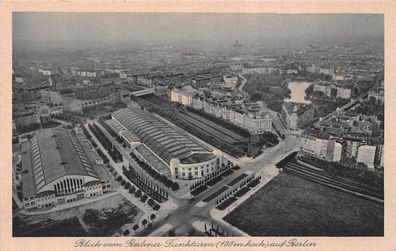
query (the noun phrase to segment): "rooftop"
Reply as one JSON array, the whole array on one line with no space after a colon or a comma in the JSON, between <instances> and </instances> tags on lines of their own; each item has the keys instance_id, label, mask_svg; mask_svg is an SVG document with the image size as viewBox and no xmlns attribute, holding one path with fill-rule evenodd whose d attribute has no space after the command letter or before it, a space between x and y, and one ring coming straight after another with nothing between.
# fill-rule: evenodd
<instances>
[{"instance_id":1,"label":"rooftop","mask_svg":"<svg viewBox=\"0 0 396 251\"><path fill-rule=\"evenodd\" d=\"M121 132L121 134L127 141L131 143L132 142L140 142L140 141L139 137L135 135L135 134L128 130Z\"/></svg>"},{"instance_id":2,"label":"rooftop","mask_svg":"<svg viewBox=\"0 0 396 251\"><path fill-rule=\"evenodd\" d=\"M297 115L303 114L305 112L310 109L314 109L313 108L312 104L299 103L293 102L284 102L283 105L286 109L290 116L291 115L294 113L297 113Z\"/></svg>"},{"instance_id":3,"label":"rooftop","mask_svg":"<svg viewBox=\"0 0 396 251\"><path fill-rule=\"evenodd\" d=\"M121 132L127 130L125 127L115 120L111 119L107 120L104 122L109 125L115 132Z\"/></svg>"},{"instance_id":4,"label":"rooftop","mask_svg":"<svg viewBox=\"0 0 396 251\"><path fill-rule=\"evenodd\" d=\"M191 155L190 155L180 160L181 163L184 164L191 164L205 162L213 159L216 157L212 154L204 154L196 153Z\"/></svg>"},{"instance_id":5,"label":"rooftop","mask_svg":"<svg viewBox=\"0 0 396 251\"><path fill-rule=\"evenodd\" d=\"M170 163L170 159L177 158L180 160L188 157L194 153L204 153L211 155L210 151L206 147L183 132L178 130L156 117L137 108L124 108L113 113L111 116L133 133L139 137L141 141L166 162Z\"/></svg>"},{"instance_id":6,"label":"rooftop","mask_svg":"<svg viewBox=\"0 0 396 251\"><path fill-rule=\"evenodd\" d=\"M26 197L39 192L46 185L66 175L79 175L90 176L98 179L98 177L81 144L75 135L67 131L59 129L46 129L40 131L40 134L34 137L28 142L23 143L22 147L23 175L23 195Z\"/></svg>"},{"instance_id":7,"label":"rooftop","mask_svg":"<svg viewBox=\"0 0 396 251\"><path fill-rule=\"evenodd\" d=\"M139 145L141 146L136 147L136 149L151 165L157 169L158 173L166 175L170 171L167 165L156 155L148 148L144 145Z\"/></svg>"}]
</instances>

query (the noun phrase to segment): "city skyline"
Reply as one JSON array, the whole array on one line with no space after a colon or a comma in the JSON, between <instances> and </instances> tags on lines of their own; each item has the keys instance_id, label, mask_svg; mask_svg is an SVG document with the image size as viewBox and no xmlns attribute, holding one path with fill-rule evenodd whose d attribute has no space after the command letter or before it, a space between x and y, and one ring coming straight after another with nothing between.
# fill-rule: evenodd
<instances>
[{"instance_id":1,"label":"city skyline","mask_svg":"<svg viewBox=\"0 0 396 251\"><path fill-rule=\"evenodd\" d=\"M61 48L70 49L114 47L119 47L123 48L141 44L162 44L195 46L200 45L205 47L231 45L237 40L242 44L254 45L259 44L268 46L277 45L295 45L319 42L334 41L346 42L364 37L377 38L383 41L384 27L383 14L235 14L213 13L97 13L22 13L13 13L13 42L14 50L33 49L52 49Z\"/></svg>"},{"instance_id":2,"label":"city skyline","mask_svg":"<svg viewBox=\"0 0 396 251\"><path fill-rule=\"evenodd\" d=\"M236 236L368 236L384 236L384 175L389 169L384 166L385 104L383 14L256 14L94 13L13 13L12 105L13 237L70 236L108 237L189 236L225 237Z\"/></svg>"}]
</instances>

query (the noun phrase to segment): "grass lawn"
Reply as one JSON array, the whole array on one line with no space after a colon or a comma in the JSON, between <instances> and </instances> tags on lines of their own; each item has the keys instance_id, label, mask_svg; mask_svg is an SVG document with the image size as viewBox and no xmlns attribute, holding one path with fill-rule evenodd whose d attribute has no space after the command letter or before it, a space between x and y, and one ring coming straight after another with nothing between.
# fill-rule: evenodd
<instances>
[{"instance_id":1,"label":"grass lawn","mask_svg":"<svg viewBox=\"0 0 396 251\"><path fill-rule=\"evenodd\" d=\"M253 236L383 236L384 211L383 206L356 196L332 189L288 174L282 173L261 189L245 202L224 218L228 222Z\"/></svg>"}]
</instances>

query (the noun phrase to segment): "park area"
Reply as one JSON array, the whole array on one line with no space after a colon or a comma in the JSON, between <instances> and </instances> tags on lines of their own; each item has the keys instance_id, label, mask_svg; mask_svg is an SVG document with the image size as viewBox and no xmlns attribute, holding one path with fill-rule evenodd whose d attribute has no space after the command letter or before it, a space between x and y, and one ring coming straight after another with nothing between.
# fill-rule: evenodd
<instances>
[{"instance_id":1,"label":"park area","mask_svg":"<svg viewBox=\"0 0 396 251\"><path fill-rule=\"evenodd\" d=\"M125 230L131 230L136 223L138 223L143 214L143 212L119 194L115 194L104 199L87 204L51 213L36 215L27 215L19 214L13 216L13 236L18 237L76 237L89 236L93 237L116 236L122 235Z\"/></svg>"},{"instance_id":2,"label":"park area","mask_svg":"<svg viewBox=\"0 0 396 251\"><path fill-rule=\"evenodd\" d=\"M241 205L223 219L252 236L383 236L384 232L384 209L382 205L364 199L360 197L332 189L303 179L289 174L281 173Z\"/></svg>"}]
</instances>

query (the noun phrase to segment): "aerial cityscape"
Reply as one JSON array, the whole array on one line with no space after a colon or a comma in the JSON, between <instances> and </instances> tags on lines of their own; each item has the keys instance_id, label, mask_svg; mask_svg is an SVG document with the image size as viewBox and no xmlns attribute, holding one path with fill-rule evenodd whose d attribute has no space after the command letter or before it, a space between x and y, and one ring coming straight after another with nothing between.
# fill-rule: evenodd
<instances>
[{"instance_id":1,"label":"aerial cityscape","mask_svg":"<svg viewBox=\"0 0 396 251\"><path fill-rule=\"evenodd\" d=\"M12 113L12 183L13 237L102 237L133 236L144 237L177 236L234 237L246 236L384 236L384 18L382 14L260 14L114 13L61 13L13 12Z\"/></svg>"}]
</instances>

